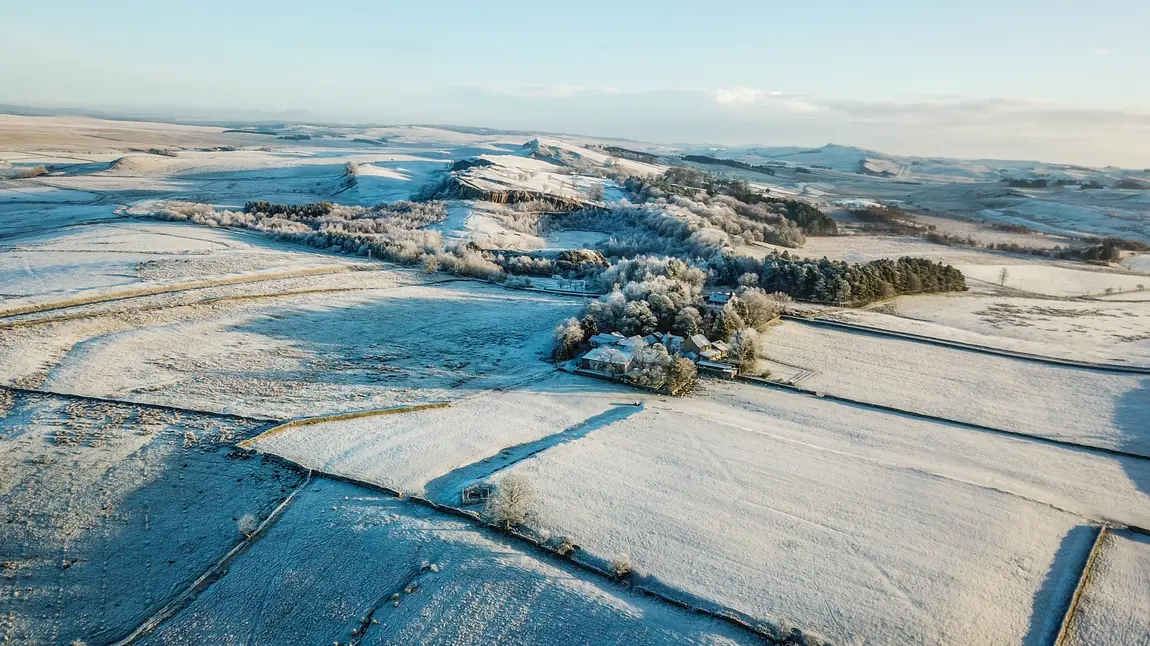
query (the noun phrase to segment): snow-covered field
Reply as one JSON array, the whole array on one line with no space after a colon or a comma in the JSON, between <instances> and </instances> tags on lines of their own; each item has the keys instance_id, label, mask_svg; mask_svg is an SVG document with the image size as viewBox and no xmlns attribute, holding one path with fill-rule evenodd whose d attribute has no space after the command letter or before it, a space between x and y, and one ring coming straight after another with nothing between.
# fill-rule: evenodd
<instances>
[{"instance_id":1,"label":"snow-covered field","mask_svg":"<svg viewBox=\"0 0 1150 646\"><path fill-rule=\"evenodd\" d=\"M157 645L202 644L433 644L438 645L535 644L704 644L727 645L761 643L757 637L722 623L659 603L549 559L542 559L469 523L354 486L320 479L308 485L269 532L231 565L227 575L141 643Z\"/></svg>"},{"instance_id":2,"label":"snow-covered field","mask_svg":"<svg viewBox=\"0 0 1150 646\"><path fill-rule=\"evenodd\" d=\"M540 360L549 350L550 330L578 307L571 299L510 291L469 281L412 286L412 274L376 271L328 276L325 289L291 290L279 296L271 283L258 283L258 291L226 300L152 310L103 315L42 325L0 329L0 376L6 383L37 384L59 392L115 397L247 415L284 418L454 399L478 390L510 385L551 368Z\"/></svg>"},{"instance_id":3,"label":"snow-covered field","mask_svg":"<svg viewBox=\"0 0 1150 646\"><path fill-rule=\"evenodd\" d=\"M1143 274L1150 274L1150 254L1138 254L1123 259L1122 264L1131 270Z\"/></svg>"},{"instance_id":4,"label":"snow-covered field","mask_svg":"<svg viewBox=\"0 0 1150 646\"><path fill-rule=\"evenodd\" d=\"M627 552L642 581L669 586L765 619L782 620L826 634L839 643L1040 643L1058 627L1062 605L1076 582L1077 564L1090 548L1091 535L1076 512L1099 511L1142 522L1150 511L1146 494L1130 484L1131 476L1147 488L1147 468L1133 460L1128 474L1110 459L888 415L757 388L724 384L717 398L650 405L646 411L524 461L509 471L529 478L538 492L538 526L570 537L590 553L605 559Z\"/></svg>"},{"instance_id":5,"label":"snow-covered field","mask_svg":"<svg viewBox=\"0 0 1150 646\"><path fill-rule=\"evenodd\" d=\"M285 246L255 235L173 223L127 220L120 222L58 229L52 232L6 240L7 244L0 248L0 311L41 303L57 302L78 295L92 296L115 291L109 288L154 286L167 283L226 278L262 272L271 275L287 270L296 271L352 265L352 260L338 256Z\"/></svg>"},{"instance_id":6,"label":"snow-covered field","mask_svg":"<svg viewBox=\"0 0 1150 646\"><path fill-rule=\"evenodd\" d=\"M940 231L993 243L1048 247L1079 231L1144 239L1150 201L1142 191L1007 188L1002 176L1115 182L1133 172L1034 163L905 158L847 147L714 150L455 127L278 125L266 130L0 115L0 384L120 400L116 402L0 390L0 643L110 644L157 618L147 644L715 644L764 643L759 635L643 594L636 585L703 608L826 635L833 644L1052 644L1099 523L1150 528L1150 460L1046 442L1044 437L1150 456L1150 378L1073 369L784 322L763 333L773 379L806 375L802 388L1022 433L1019 437L739 382L707 381L690 398L672 398L556 371L546 360L556 324L581 310L583 299L523 290L294 245L261 233L136 218L160 201L185 199L238 210L248 200L369 205L433 194L447 200L447 220L431 226L446 242L492 250L594 249L610 232L549 231L539 213L626 198L615 177L658 174L681 153L694 152L772 165L776 176L725 167L721 172L830 209L856 203L900 204ZM865 310L809 307L839 320L1043 355L1150 367L1145 255L1110 269L890 235L809 236L799 255L855 261L914 256L956 264L970 277L971 292L897 298ZM1071 644L1126 644L1146 633L1146 545L1139 533L1112 532L1080 601ZM575 543L574 560L603 569L622 552L635 570L619 582L410 496L458 506L465 486L525 476L533 487L525 533ZM455 178L500 194L485 197L444 183L449 168L464 159ZM295 491L281 516L247 542L252 527ZM987 221L1029 225L1046 235L996 230ZM359 415L276 428L274 420ZM612 146L665 155L650 164ZM531 277L536 288L562 288L559 279ZM756 243L739 251L762 256L772 247ZM860 225L838 210L847 234ZM184 591L187 601L155 615ZM44 175L16 177L42 163ZM404 492L396 500L371 485Z\"/></svg>"},{"instance_id":7,"label":"snow-covered field","mask_svg":"<svg viewBox=\"0 0 1150 646\"><path fill-rule=\"evenodd\" d=\"M501 467L510 457L500 454L503 449L537 441L570 429L589 431L636 410L627 398L635 395L627 389L590 383L585 378L557 373L507 391L482 392L444 408L307 425L269 434L249 444L258 451L276 454L309 468L341 475L402 491L423 494L429 482L468 465L489 464L492 470ZM443 493L447 503L456 504L462 485L448 477L437 483L436 493Z\"/></svg>"},{"instance_id":8,"label":"snow-covered field","mask_svg":"<svg viewBox=\"0 0 1150 646\"><path fill-rule=\"evenodd\" d=\"M1101 549L1082 593L1076 614L1070 624L1065 643L1074 646L1126 646L1150 644L1150 536L1127 531L1111 531L1103 539Z\"/></svg>"},{"instance_id":9,"label":"snow-covered field","mask_svg":"<svg viewBox=\"0 0 1150 646\"><path fill-rule=\"evenodd\" d=\"M1150 380L1144 375L1107 373L1049 365L826 328L786 321L763 334L768 358L813 370L815 374L803 382L804 388L915 412L1027 434L1150 455L1150 429L1143 422L1150 414Z\"/></svg>"},{"instance_id":10,"label":"snow-covered field","mask_svg":"<svg viewBox=\"0 0 1150 646\"><path fill-rule=\"evenodd\" d=\"M1150 366L1150 303L1136 302L1077 301L961 293L905 296L869 309L844 309L828 314L827 318L879 328L1052 357L1107 363Z\"/></svg>"},{"instance_id":11,"label":"snow-covered field","mask_svg":"<svg viewBox=\"0 0 1150 646\"><path fill-rule=\"evenodd\" d=\"M1017 265L1013 264L994 265L988 264L971 265L959 264L955 265L967 278L987 283L992 283L1021 291L1052 296L1077 296L1110 294L1124 292L1143 291L1150 283L1150 279L1144 276L1098 271L1082 270L1036 264ZM1007 276L1001 275L1004 269Z\"/></svg>"},{"instance_id":12,"label":"snow-covered field","mask_svg":"<svg viewBox=\"0 0 1150 646\"><path fill-rule=\"evenodd\" d=\"M301 474L269 461L230 458L231 444L261 430L250 423L150 409L0 392L0 506L6 522L0 524L0 608L4 609L0 640L15 644L109 643L125 636L244 538L238 520L247 513L260 520L301 480Z\"/></svg>"}]
</instances>

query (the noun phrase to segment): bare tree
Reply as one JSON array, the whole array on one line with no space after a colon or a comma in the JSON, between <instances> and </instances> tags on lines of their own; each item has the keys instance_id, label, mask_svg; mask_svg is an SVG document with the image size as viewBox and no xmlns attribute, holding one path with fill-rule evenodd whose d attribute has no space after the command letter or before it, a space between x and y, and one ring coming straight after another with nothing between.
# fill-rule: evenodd
<instances>
[{"instance_id":1,"label":"bare tree","mask_svg":"<svg viewBox=\"0 0 1150 646\"><path fill-rule=\"evenodd\" d=\"M1005 282L1009 276L1009 272L1007 268L1003 267L1000 271L998 275L999 278L1000 286L1004 286Z\"/></svg>"}]
</instances>

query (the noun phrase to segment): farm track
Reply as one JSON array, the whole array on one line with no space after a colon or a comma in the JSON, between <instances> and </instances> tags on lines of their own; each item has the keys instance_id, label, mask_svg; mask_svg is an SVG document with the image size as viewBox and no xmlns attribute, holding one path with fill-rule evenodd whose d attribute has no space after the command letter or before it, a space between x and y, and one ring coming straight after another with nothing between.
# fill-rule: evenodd
<instances>
[{"instance_id":1,"label":"farm track","mask_svg":"<svg viewBox=\"0 0 1150 646\"><path fill-rule=\"evenodd\" d=\"M982 432L1011 437L1028 441L1062 447L1067 449L1100 453L1120 457L1144 460L1150 460L1150 455L1050 438L986 426L974 423L902 409L891 406L830 394L822 393L795 385L753 377L739 376L737 380L761 386L814 397L843 404L932 421Z\"/></svg>"},{"instance_id":2,"label":"farm track","mask_svg":"<svg viewBox=\"0 0 1150 646\"><path fill-rule=\"evenodd\" d=\"M1098 363L1072 360L1001 349L990 346L979 345L910 333L899 332L875 327L789 314L782 314L783 319L814 326L828 327L853 332L903 340L978 353L998 356L1050 365L1106 372L1142 374L1150 374L1150 367Z\"/></svg>"}]
</instances>

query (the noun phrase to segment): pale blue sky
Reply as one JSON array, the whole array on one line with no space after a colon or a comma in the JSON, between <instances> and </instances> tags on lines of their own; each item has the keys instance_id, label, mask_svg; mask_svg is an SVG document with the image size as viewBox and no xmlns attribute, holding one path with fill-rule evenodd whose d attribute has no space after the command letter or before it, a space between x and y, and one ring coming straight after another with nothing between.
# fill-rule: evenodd
<instances>
[{"instance_id":1,"label":"pale blue sky","mask_svg":"<svg viewBox=\"0 0 1150 646\"><path fill-rule=\"evenodd\" d=\"M1150 165L1150 37L1150 3L1144 1L946 2L526 2L289 2L147 2L54 0L48 3L5 3L0 16L0 103L63 107L165 109L179 116L297 116L333 121L428 122L576 132L660 141L815 145L832 141L904 153L1038 158L1098 164Z\"/></svg>"}]
</instances>

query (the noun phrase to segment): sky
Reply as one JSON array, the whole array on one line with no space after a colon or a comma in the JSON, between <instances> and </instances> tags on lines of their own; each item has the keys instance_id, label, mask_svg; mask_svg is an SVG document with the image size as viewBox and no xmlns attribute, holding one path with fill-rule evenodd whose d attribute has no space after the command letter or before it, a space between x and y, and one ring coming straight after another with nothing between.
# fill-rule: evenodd
<instances>
[{"instance_id":1,"label":"sky","mask_svg":"<svg viewBox=\"0 0 1150 646\"><path fill-rule=\"evenodd\" d=\"M435 1L408 2L183 1L147 2L54 0L50 3L5 2L0 12L0 103L189 118L307 120L348 123L439 123L627 138L657 142L733 145L855 145L896 154L1023 159L1150 168L1150 3L1144 0L903 2L830 0L805 2L746 1Z\"/></svg>"}]
</instances>

